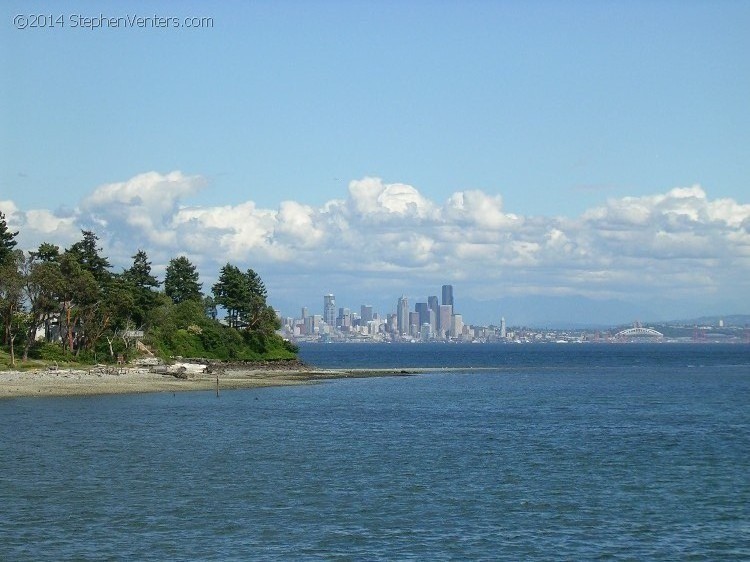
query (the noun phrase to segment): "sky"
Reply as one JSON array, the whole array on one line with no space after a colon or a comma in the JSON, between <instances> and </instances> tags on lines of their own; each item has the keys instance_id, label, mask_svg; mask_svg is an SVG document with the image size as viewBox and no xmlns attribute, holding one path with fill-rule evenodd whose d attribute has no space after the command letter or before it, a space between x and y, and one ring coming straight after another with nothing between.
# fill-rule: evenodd
<instances>
[{"instance_id":1,"label":"sky","mask_svg":"<svg viewBox=\"0 0 750 562\"><path fill-rule=\"evenodd\" d=\"M750 3L742 1L566 1L358 1L200 2L3 2L0 13L0 208L27 251L48 240L65 248L80 238L81 228L94 229L115 268L127 267L138 248L146 250L158 275L176 255L186 255L198 266L207 290L225 262L255 269L267 283L271 303L285 315L298 315L301 305L321 314L323 293L335 293L338 304L356 310L365 302L391 313L402 293L415 303L453 283L457 310L470 322L497 323L506 308L517 322L553 322L578 317L606 323L750 312L750 56Z\"/></svg>"}]
</instances>

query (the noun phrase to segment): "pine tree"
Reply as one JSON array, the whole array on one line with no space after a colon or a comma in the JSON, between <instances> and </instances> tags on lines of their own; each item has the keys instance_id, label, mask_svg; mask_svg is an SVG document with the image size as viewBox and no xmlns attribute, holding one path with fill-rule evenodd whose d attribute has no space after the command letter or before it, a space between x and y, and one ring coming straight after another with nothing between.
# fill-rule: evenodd
<instances>
[{"instance_id":1,"label":"pine tree","mask_svg":"<svg viewBox=\"0 0 750 562\"><path fill-rule=\"evenodd\" d=\"M202 285L199 281L199 275L194 265L184 256L172 259L166 268L164 286L166 293L172 300L176 304L190 300L200 301L202 298L201 289Z\"/></svg>"},{"instance_id":2,"label":"pine tree","mask_svg":"<svg viewBox=\"0 0 750 562\"><path fill-rule=\"evenodd\" d=\"M82 230L83 237L82 240L74 244L68 251L79 263L83 269L91 273L100 287L106 284L111 274L109 270L111 266L107 258L100 255L101 248L97 247L98 236L91 231Z\"/></svg>"},{"instance_id":3,"label":"pine tree","mask_svg":"<svg viewBox=\"0 0 750 562\"><path fill-rule=\"evenodd\" d=\"M0 210L0 265L4 264L11 259L14 249L17 244L15 239L19 231L13 232L9 230L4 213Z\"/></svg>"},{"instance_id":4,"label":"pine tree","mask_svg":"<svg viewBox=\"0 0 750 562\"><path fill-rule=\"evenodd\" d=\"M145 251L139 250L133 257L133 265L123 273L123 281L130 288L134 305L132 316L133 321L139 326L143 325L146 319L147 314L156 306L157 296L153 289L157 288L160 284L158 280L151 274L151 265Z\"/></svg>"}]
</instances>

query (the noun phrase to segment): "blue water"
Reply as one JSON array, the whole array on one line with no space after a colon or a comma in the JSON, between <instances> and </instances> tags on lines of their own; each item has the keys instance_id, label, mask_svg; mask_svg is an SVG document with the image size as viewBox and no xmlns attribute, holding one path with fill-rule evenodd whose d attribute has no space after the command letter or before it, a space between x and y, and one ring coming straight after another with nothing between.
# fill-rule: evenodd
<instances>
[{"instance_id":1,"label":"blue water","mask_svg":"<svg viewBox=\"0 0 750 562\"><path fill-rule=\"evenodd\" d=\"M415 376L340 380L312 386L222 392L218 400L212 392L53 399L0 400L0 560L626 560L750 560L750 346L633 345L568 346L416 345L332 345L303 347L301 357L320 366L435 367L435 371Z\"/></svg>"}]
</instances>

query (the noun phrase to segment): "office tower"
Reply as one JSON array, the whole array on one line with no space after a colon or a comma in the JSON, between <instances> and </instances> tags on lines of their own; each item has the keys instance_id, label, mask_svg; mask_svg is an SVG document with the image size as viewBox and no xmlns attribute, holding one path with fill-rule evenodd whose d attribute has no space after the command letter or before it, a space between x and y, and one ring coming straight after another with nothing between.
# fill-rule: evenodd
<instances>
[{"instance_id":1,"label":"office tower","mask_svg":"<svg viewBox=\"0 0 750 562\"><path fill-rule=\"evenodd\" d=\"M419 327L426 322L429 322L429 308L427 302L415 303L415 310L419 315Z\"/></svg>"},{"instance_id":2,"label":"office tower","mask_svg":"<svg viewBox=\"0 0 750 562\"><path fill-rule=\"evenodd\" d=\"M506 339L507 337L506 324L505 318L503 316L501 319L500 331L500 335L501 339Z\"/></svg>"},{"instance_id":3,"label":"office tower","mask_svg":"<svg viewBox=\"0 0 750 562\"><path fill-rule=\"evenodd\" d=\"M304 320L308 315L308 308L306 307L302 307L301 312L301 318Z\"/></svg>"},{"instance_id":4,"label":"office tower","mask_svg":"<svg viewBox=\"0 0 750 562\"><path fill-rule=\"evenodd\" d=\"M398 299L397 304L397 329L399 334L409 334L409 319L408 300L404 295Z\"/></svg>"},{"instance_id":5,"label":"office tower","mask_svg":"<svg viewBox=\"0 0 750 562\"><path fill-rule=\"evenodd\" d=\"M439 309L438 327L438 331L441 337L445 337L450 335L451 326L452 310L452 305L441 305Z\"/></svg>"},{"instance_id":6,"label":"office tower","mask_svg":"<svg viewBox=\"0 0 750 562\"><path fill-rule=\"evenodd\" d=\"M410 336L414 337L418 336L420 324L419 317L420 316L418 312L409 312L409 330L408 332Z\"/></svg>"},{"instance_id":7,"label":"office tower","mask_svg":"<svg viewBox=\"0 0 750 562\"><path fill-rule=\"evenodd\" d=\"M449 305L452 307L454 306L453 293L453 289L452 285L442 285L442 305Z\"/></svg>"},{"instance_id":8,"label":"office tower","mask_svg":"<svg viewBox=\"0 0 750 562\"><path fill-rule=\"evenodd\" d=\"M350 309L342 307L339 310L338 315L336 319L336 326L343 329L345 332L351 325L351 316Z\"/></svg>"},{"instance_id":9,"label":"office tower","mask_svg":"<svg viewBox=\"0 0 750 562\"><path fill-rule=\"evenodd\" d=\"M436 333L438 329L439 307L439 302L437 296L428 296L428 307L434 314L434 318L430 320L431 325L433 333Z\"/></svg>"},{"instance_id":10,"label":"office tower","mask_svg":"<svg viewBox=\"0 0 750 562\"><path fill-rule=\"evenodd\" d=\"M333 294L324 295L324 299L323 318L325 323L331 326L335 326L336 311L335 302L335 298Z\"/></svg>"},{"instance_id":11,"label":"office tower","mask_svg":"<svg viewBox=\"0 0 750 562\"><path fill-rule=\"evenodd\" d=\"M429 341L432 337L432 332L431 325L428 323L424 323L421 327L420 333L420 337L422 341Z\"/></svg>"},{"instance_id":12,"label":"office tower","mask_svg":"<svg viewBox=\"0 0 750 562\"><path fill-rule=\"evenodd\" d=\"M362 323L366 323L373 320L373 305L361 305L361 319Z\"/></svg>"},{"instance_id":13,"label":"office tower","mask_svg":"<svg viewBox=\"0 0 750 562\"><path fill-rule=\"evenodd\" d=\"M451 337L460 338L462 334L463 330L463 322L461 314L453 314L452 318Z\"/></svg>"}]
</instances>

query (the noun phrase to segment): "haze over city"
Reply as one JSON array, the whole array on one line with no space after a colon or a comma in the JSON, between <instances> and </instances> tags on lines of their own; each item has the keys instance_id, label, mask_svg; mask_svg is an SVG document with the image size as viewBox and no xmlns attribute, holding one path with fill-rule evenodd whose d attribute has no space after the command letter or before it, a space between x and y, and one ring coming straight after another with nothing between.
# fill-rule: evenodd
<instances>
[{"instance_id":1,"label":"haze over city","mask_svg":"<svg viewBox=\"0 0 750 562\"><path fill-rule=\"evenodd\" d=\"M367 302L383 313L394 311L398 296L420 303L445 284L453 284L463 316L477 323L551 324L563 320L607 324L750 313L750 200L748 194L750 119L749 3L567 3L232 3L220 6L169 2L96 5L85 2L37 2L32 12L55 15L43 26L22 28L14 17L31 13L27 3L9 2L2 6L0 116L0 208L26 251L47 240L66 247L79 239L82 228L94 230L113 266L127 268L136 247L146 251L159 277L171 258L185 254L200 268L204 290L209 290L219 267L228 262L255 269L267 284L270 303L284 316L298 316L301 305L320 315L324 293L354 309ZM119 26L71 27L85 15L93 22L134 14L203 22L201 27Z\"/></svg>"}]
</instances>

